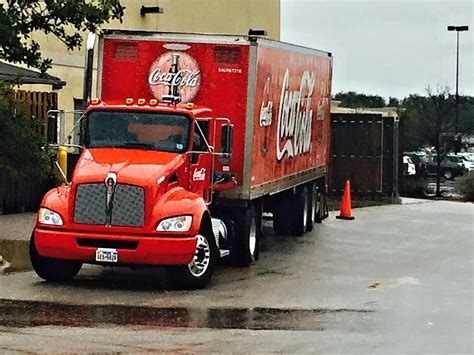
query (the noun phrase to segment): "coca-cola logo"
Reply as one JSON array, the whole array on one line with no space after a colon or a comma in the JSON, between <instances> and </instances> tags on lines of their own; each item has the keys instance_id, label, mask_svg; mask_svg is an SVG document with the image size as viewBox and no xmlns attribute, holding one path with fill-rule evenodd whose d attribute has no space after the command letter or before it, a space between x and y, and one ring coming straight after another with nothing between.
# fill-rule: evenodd
<instances>
[{"instance_id":1,"label":"coca-cola logo","mask_svg":"<svg viewBox=\"0 0 474 355\"><path fill-rule=\"evenodd\" d=\"M193 100L199 90L201 82L201 72L198 64L195 59L185 52L179 51L168 51L154 61L150 68L148 78L148 84L153 96L160 101L163 95L168 95L179 96L183 103L189 102Z\"/></svg>"},{"instance_id":2,"label":"coca-cola logo","mask_svg":"<svg viewBox=\"0 0 474 355\"><path fill-rule=\"evenodd\" d=\"M310 151L311 145L313 111L311 108L311 103L315 82L315 74L305 70L301 78L299 89L294 91L289 91L289 72L288 68L285 72L281 91L277 122L276 156L279 161L287 154L289 158L291 158Z\"/></svg>"}]
</instances>

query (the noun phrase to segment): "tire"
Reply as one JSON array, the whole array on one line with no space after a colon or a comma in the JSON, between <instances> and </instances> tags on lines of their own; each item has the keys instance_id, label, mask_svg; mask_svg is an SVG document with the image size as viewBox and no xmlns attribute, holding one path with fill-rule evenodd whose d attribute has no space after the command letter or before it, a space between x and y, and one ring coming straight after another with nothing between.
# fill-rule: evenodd
<instances>
[{"instance_id":1,"label":"tire","mask_svg":"<svg viewBox=\"0 0 474 355\"><path fill-rule=\"evenodd\" d=\"M290 229L290 235L301 236L306 232L308 224L308 218L310 211L310 198L307 186L303 186L298 188L295 194L291 200L291 209L292 213L290 214L291 218Z\"/></svg>"},{"instance_id":2,"label":"tire","mask_svg":"<svg viewBox=\"0 0 474 355\"><path fill-rule=\"evenodd\" d=\"M448 169L446 169L443 173L444 178L447 180L453 180L454 178L454 174L452 170Z\"/></svg>"},{"instance_id":3,"label":"tire","mask_svg":"<svg viewBox=\"0 0 474 355\"><path fill-rule=\"evenodd\" d=\"M183 289L191 290L204 288L209 282L214 272L219 257L219 253L216 245L214 236L211 235L212 231L209 232L197 234L196 251L192 261L187 265L185 265L174 267L169 270L174 283Z\"/></svg>"},{"instance_id":4,"label":"tire","mask_svg":"<svg viewBox=\"0 0 474 355\"><path fill-rule=\"evenodd\" d=\"M230 257L232 265L238 266L247 267L253 264L258 260L259 254L259 247L261 223L261 217L257 214L253 205L251 205L240 213L242 214L235 219L233 240L230 252Z\"/></svg>"},{"instance_id":5,"label":"tire","mask_svg":"<svg viewBox=\"0 0 474 355\"><path fill-rule=\"evenodd\" d=\"M329 213L327 203L327 196L325 192L320 192L319 195L319 201L320 201L319 205L318 214L317 212L315 223L321 224L323 220L329 216Z\"/></svg>"},{"instance_id":6,"label":"tire","mask_svg":"<svg viewBox=\"0 0 474 355\"><path fill-rule=\"evenodd\" d=\"M308 213L308 218L307 231L313 231L315 223L320 223L320 215L321 197L317 183L309 184L310 200L310 207Z\"/></svg>"},{"instance_id":7,"label":"tire","mask_svg":"<svg viewBox=\"0 0 474 355\"><path fill-rule=\"evenodd\" d=\"M38 276L47 281L52 282L66 282L72 280L79 272L82 266L82 262L57 259L50 258L39 255L35 246L34 235L32 235L30 240L29 247L30 260L34 270Z\"/></svg>"}]
</instances>

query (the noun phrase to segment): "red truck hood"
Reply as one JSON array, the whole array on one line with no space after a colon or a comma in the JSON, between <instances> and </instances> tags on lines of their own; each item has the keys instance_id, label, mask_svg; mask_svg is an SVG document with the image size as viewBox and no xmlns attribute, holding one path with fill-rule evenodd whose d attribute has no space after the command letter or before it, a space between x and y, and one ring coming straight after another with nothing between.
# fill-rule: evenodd
<instances>
[{"instance_id":1,"label":"red truck hood","mask_svg":"<svg viewBox=\"0 0 474 355\"><path fill-rule=\"evenodd\" d=\"M184 160L182 155L174 153L144 150L134 149L108 148L96 148L92 149L87 149L83 152L76 168L73 180L76 183L80 183L96 181L104 181L108 173L115 173L117 176L117 182L143 186L150 184L155 184L157 179L167 175L174 171L182 164Z\"/></svg>"}]
</instances>

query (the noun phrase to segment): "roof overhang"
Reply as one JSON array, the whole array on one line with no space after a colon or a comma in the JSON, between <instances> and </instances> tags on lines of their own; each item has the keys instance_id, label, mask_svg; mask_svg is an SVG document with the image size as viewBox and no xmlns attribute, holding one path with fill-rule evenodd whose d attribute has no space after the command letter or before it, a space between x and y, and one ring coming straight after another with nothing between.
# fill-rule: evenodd
<instances>
[{"instance_id":1,"label":"roof overhang","mask_svg":"<svg viewBox=\"0 0 474 355\"><path fill-rule=\"evenodd\" d=\"M51 85L54 90L58 90L65 86L66 82L57 77L52 76L48 74L44 74L28 69L17 66L11 64L0 62L0 81L16 83L21 84L34 84Z\"/></svg>"}]
</instances>

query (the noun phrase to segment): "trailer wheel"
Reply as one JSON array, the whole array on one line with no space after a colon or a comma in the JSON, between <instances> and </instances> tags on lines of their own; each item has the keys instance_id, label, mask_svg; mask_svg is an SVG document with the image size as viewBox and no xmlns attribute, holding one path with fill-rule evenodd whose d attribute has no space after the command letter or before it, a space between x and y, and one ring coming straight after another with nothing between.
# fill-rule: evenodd
<instances>
[{"instance_id":1,"label":"trailer wheel","mask_svg":"<svg viewBox=\"0 0 474 355\"><path fill-rule=\"evenodd\" d=\"M317 220L321 217L320 216L321 196L318 187L317 183L316 182L310 185L309 184L310 199L311 203L310 204L310 208L308 212L308 218L307 231L312 231L315 223L321 223Z\"/></svg>"},{"instance_id":2,"label":"trailer wheel","mask_svg":"<svg viewBox=\"0 0 474 355\"><path fill-rule=\"evenodd\" d=\"M57 259L50 258L39 255L36 248L34 238L34 234L31 235L29 247L30 260L34 270L38 276L47 281L52 282L64 282L72 280L79 272L82 266L82 262Z\"/></svg>"},{"instance_id":3,"label":"trailer wheel","mask_svg":"<svg viewBox=\"0 0 474 355\"><path fill-rule=\"evenodd\" d=\"M257 214L253 205L251 205L241 213L242 214L235 219L235 225L232 246L230 251L231 261L233 265L246 267L256 262L259 256L259 249L261 216Z\"/></svg>"},{"instance_id":4,"label":"trailer wheel","mask_svg":"<svg viewBox=\"0 0 474 355\"><path fill-rule=\"evenodd\" d=\"M306 232L308 223L308 219L310 207L310 198L307 186L302 186L297 189L295 194L292 199L291 203L292 207L292 221L290 225L290 234L298 236L302 236Z\"/></svg>"},{"instance_id":5,"label":"trailer wheel","mask_svg":"<svg viewBox=\"0 0 474 355\"><path fill-rule=\"evenodd\" d=\"M202 288L207 285L211 278L216 266L218 258L218 252L217 247L215 244L215 238L211 236L212 231L198 234L197 237L196 249L194 257L188 265L183 265L171 268L170 272L174 282L181 288L190 290Z\"/></svg>"},{"instance_id":6,"label":"trailer wheel","mask_svg":"<svg viewBox=\"0 0 474 355\"><path fill-rule=\"evenodd\" d=\"M319 193L319 202L320 200L318 211L315 217L315 223L322 223L323 219L328 218L329 214L327 203L327 196L323 189Z\"/></svg>"}]
</instances>

